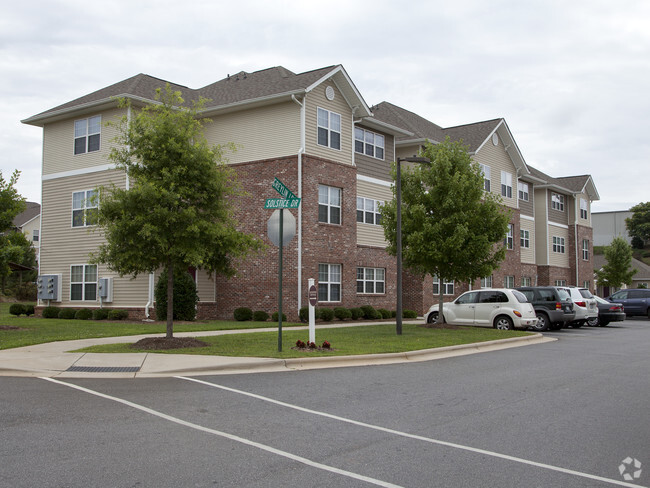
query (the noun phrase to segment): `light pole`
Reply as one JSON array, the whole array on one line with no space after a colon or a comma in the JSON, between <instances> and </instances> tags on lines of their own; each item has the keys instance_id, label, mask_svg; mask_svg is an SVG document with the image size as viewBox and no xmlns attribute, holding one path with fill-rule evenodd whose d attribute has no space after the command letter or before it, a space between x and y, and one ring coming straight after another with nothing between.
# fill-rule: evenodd
<instances>
[{"instance_id":1,"label":"light pole","mask_svg":"<svg viewBox=\"0 0 650 488\"><path fill-rule=\"evenodd\" d=\"M402 245L401 218L401 162L407 162L427 164L430 163L430 159L423 157L414 157L400 158L399 156L396 160L396 168L397 172L396 179L396 189L397 211L396 220L397 254L397 299L396 322L396 334L401 336L402 332Z\"/></svg>"}]
</instances>

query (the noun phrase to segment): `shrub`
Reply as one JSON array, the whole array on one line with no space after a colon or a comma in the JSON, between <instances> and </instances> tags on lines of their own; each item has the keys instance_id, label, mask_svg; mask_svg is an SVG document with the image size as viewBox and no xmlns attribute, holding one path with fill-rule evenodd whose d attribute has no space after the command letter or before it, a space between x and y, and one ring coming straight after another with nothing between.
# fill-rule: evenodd
<instances>
[{"instance_id":1,"label":"shrub","mask_svg":"<svg viewBox=\"0 0 650 488\"><path fill-rule=\"evenodd\" d=\"M370 319L376 319L381 318L381 315L371 306L367 305L360 307L363 312L363 318L367 320Z\"/></svg>"},{"instance_id":2,"label":"shrub","mask_svg":"<svg viewBox=\"0 0 650 488\"><path fill-rule=\"evenodd\" d=\"M396 318L397 314L396 310L392 310L391 313L391 318Z\"/></svg>"},{"instance_id":3,"label":"shrub","mask_svg":"<svg viewBox=\"0 0 650 488\"><path fill-rule=\"evenodd\" d=\"M34 315L35 312L34 305L25 305L25 313L27 316Z\"/></svg>"},{"instance_id":4,"label":"shrub","mask_svg":"<svg viewBox=\"0 0 650 488\"><path fill-rule=\"evenodd\" d=\"M253 313L251 309L246 307L241 307L234 310L234 316L235 320L240 321L248 321L252 320L253 316Z\"/></svg>"},{"instance_id":5,"label":"shrub","mask_svg":"<svg viewBox=\"0 0 650 488\"><path fill-rule=\"evenodd\" d=\"M17 300L24 301L36 301L37 297L37 287L35 283L23 283L22 285L18 285L15 290L15 296Z\"/></svg>"},{"instance_id":6,"label":"shrub","mask_svg":"<svg viewBox=\"0 0 650 488\"><path fill-rule=\"evenodd\" d=\"M108 313L107 318L110 320L124 320L128 318L128 313L126 310L116 309L112 309L114 310L109 310Z\"/></svg>"},{"instance_id":7,"label":"shrub","mask_svg":"<svg viewBox=\"0 0 650 488\"><path fill-rule=\"evenodd\" d=\"M297 340L296 343L296 347L301 348L305 348L306 346L305 342L301 340Z\"/></svg>"},{"instance_id":8,"label":"shrub","mask_svg":"<svg viewBox=\"0 0 650 488\"><path fill-rule=\"evenodd\" d=\"M95 320L105 320L108 318L109 310L107 309L93 309L92 312L92 319Z\"/></svg>"},{"instance_id":9,"label":"shrub","mask_svg":"<svg viewBox=\"0 0 650 488\"><path fill-rule=\"evenodd\" d=\"M309 307L301 307L299 311L299 318L301 322L307 322L309 319Z\"/></svg>"},{"instance_id":10,"label":"shrub","mask_svg":"<svg viewBox=\"0 0 650 488\"><path fill-rule=\"evenodd\" d=\"M324 321L332 321L335 315L334 310L330 308L324 308L320 309L320 318Z\"/></svg>"},{"instance_id":11,"label":"shrub","mask_svg":"<svg viewBox=\"0 0 650 488\"><path fill-rule=\"evenodd\" d=\"M403 313L403 318L405 318L414 319L418 317L418 315L416 311L410 310L404 310Z\"/></svg>"},{"instance_id":12,"label":"shrub","mask_svg":"<svg viewBox=\"0 0 650 488\"><path fill-rule=\"evenodd\" d=\"M382 319L387 319L391 318L391 312L386 309L378 309L377 311L381 316Z\"/></svg>"},{"instance_id":13,"label":"shrub","mask_svg":"<svg viewBox=\"0 0 650 488\"><path fill-rule=\"evenodd\" d=\"M253 320L255 321L264 322L268 320L269 319L269 315L267 312L263 311L255 311L253 314Z\"/></svg>"},{"instance_id":14,"label":"shrub","mask_svg":"<svg viewBox=\"0 0 650 488\"><path fill-rule=\"evenodd\" d=\"M48 306L43 309L42 313L42 317L50 319L51 318L58 318L60 309L57 307L52 306Z\"/></svg>"},{"instance_id":15,"label":"shrub","mask_svg":"<svg viewBox=\"0 0 650 488\"><path fill-rule=\"evenodd\" d=\"M334 315L337 319L342 320L350 319L352 316L352 314L350 310L346 308L342 307L335 307L334 310Z\"/></svg>"},{"instance_id":16,"label":"shrub","mask_svg":"<svg viewBox=\"0 0 650 488\"><path fill-rule=\"evenodd\" d=\"M350 310L351 314L351 318L354 320L357 320L363 317L363 310L362 312L361 308L351 308Z\"/></svg>"},{"instance_id":17,"label":"shrub","mask_svg":"<svg viewBox=\"0 0 650 488\"><path fill-rule=\"evenodd\" d=\"M68 319L66 320L74 319L77 311L76 309L68 308L60 308L58 318L63 319Z\"/></svg>"},{"instance_id":18,"label":"shrub","mask_svg":"<svg viewBox=\"0 0 650 488\"><path fill-rule=\"evenodd\" d=\"M75 319L80 320L87 320L91 319L93 314L91 310L87 309L81 309L77 311L75 315Z\"/></svg>"},{"instance_id":19,"label":"shrub","mask_svg":"<svg viewBox=\"0 0 650 488\"><path fill-rule=\"evenodd\" d=\"M25 306L23 304L15 303L11 305L9 309L9 313L16 316L20 316L22 314L26 314Z\"/></svg>"},{"instance_id":20,"label":"shrub","mask_svg":"<svg viewBox=\"0 0 650 488\"><path fill-rule=\"evenodd\" d=\"M311 349L317 349L317 344L316 346L315 342L308 342L308 348Z\"/></svg>"},{"instance_id":21,"label":"shrub","mask_svg":"<svg viewBox=\"0 0 650 488\"><path fill-rule=\"evenodd\" d=\"M196 285L191 275L184 270L174 269L173 298L173 319L178 320L193 321L196 316L196 308L198 300L198 296L196 292ZM155 307L157 319L163 321L167 319L167 270L163 270L156 285L155 292Z\"/></svg>"},{"instance_id":22,"label":"shrub","mask_svg":"<svg viewBox=\"0 0 650 488\"><path fill-rule=\"evenodd\" d=\"M331 345L329 341L324 341L322 345L322 348L325 349L331 349Z\"/></svg>"},{"instance_id":23,"label":"shrub","mask_svg":"<svg viewBox=\"0 0 650 488\"><path fill-rule=\"evenodd\" d=\"M279 313L277 312L273 312L272 316L272 320L275 322L277 322L279 318ZM285 314L283 312L282 317L283 322L287 320L287 318Z\"/></svg>"}]
</instances>

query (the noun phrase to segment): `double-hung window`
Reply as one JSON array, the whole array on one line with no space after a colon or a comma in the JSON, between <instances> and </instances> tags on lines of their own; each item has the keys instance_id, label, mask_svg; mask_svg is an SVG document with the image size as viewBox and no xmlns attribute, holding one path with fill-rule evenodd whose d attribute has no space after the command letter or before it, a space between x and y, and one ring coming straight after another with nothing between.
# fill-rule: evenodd
<instances>
[{"instance_id":1,"label":"double-hung window","mask_svg":"<svg viewBox=\"0 0 650 488\"><path fill-rule=\"evenodd\" d=\"M355 152L383 160L384 158L384 152L385 140L384 136L373 132L356 127L355 130Z\"/></svg>"},{"instance_id":2,"label":"double-hung window","mask_svg":"<svg viewBox=\"0 0 650 488\"><path fill-rule=\"evenodd\" d=\"M479 163L479 166L482 172L484 180L484 191L489 192L491 191L491 170L489 166L485 165Z\"/></svg>"},{"instance_id":3,"label":"double-hung window","mask_svg":"<svg viewBox=\"0 0 650 488\"><path fill-rule=\"evenodd\" d=\"M529 201L529 187L528 183L522 182L518 182L518 195L519 199L525 201Z\"/></svg>"},{"instance_id":4,"label":"double-hung window","mask_svg":"<svg viewBox=\"0 0 650 488\"><path fill-rule=\"evenodd\" d=\"M341 115L318 107L317 112L318 138L318 144L324 146L339 150L341 141Z\"/></svg>"},{"instance_id":5,"label":"double-hung window","mask_svg":"<svg viewBox=\"0 0 650 488\"><path fill-rule=\"evenodd\" d=\"M564 210L564 195L559 194L555 193L551 193L551 209L563 212Z\"/></svg>"},{"instance_id":6,"label":"double-hung window","mask_svg":"<svg viewBox=\"0 0 650 488\"><path fill-rule=\"evenodd\" d=\"M70 301L95 301L97 298L97 265L82 264L82 265L71 265L70 294Z\"/></svg>"},{"instance_id":7,"label":"double-hung window","mask_svg":"<svg viewBox=\"0 0 650 488\"><path fill-rule=\"evenodd\" d=\"M385 203L377 200L360 197L357 197L357 222L377 225L381 225L381 215L379 209L379 205Z\"/></svg>"},{"instance_id":8,"label":"double-hung window","mask_svg":"<svg viewBox=\"0 0 650 488\"><path fill-rule=\"evenodd\" d=\"M493 284L493 277L491 276L487 277L485 277L481 279L481 288L492 288Z\"/></svg>"},{"instance_id":9,"label":"double-hung window","mask_svg":"<svg viewBox=\"0 0 650 488\"><path fill-rule=\"evenodd\" d=\"M563 237L553 236L552 238L552 242L553 252L558 253L565 253L565 240Z\"/></svg>"},{"instance_id":10,"label":"double-hung window","mask_svg":"<svg viewBox=\"0 0 650 488\"><path fill-rule=\"evenodd\" d=\"M319 222L333 224L341 224L341 189L339 188L322 185L319 185Z\"/></svg>"},{"instance_id":11,"label":"double-hung window","mask_svg":"<svg viewBox=\"0 0 650 488\"><path fill-rule=\"evenodd\" d=\"M532 286L532 277L522 276L521 281L521 286Z\"/></svg>"},{"instance_id":12,"label":"double-hung window","mask_svg":"<svg viewBox=\"0 0 650 488\"><path fill-rule=\"evenodd\" d=\"M336 302L341 301L341 264L319 264L318 277L318 302Z\"/></svg>"},{"instance_id":13,"label":"double-hung window","mask_svg":"<svg viewBox=\"0 0 650 488\"><path fill-rule=\"evenodd\" d=\"M385 268L377 268L357 267L357 294L385 294Z\"/></svg>"},{"instance_id":14,"label":"double-hung window","mask_svg":"<svg viewBox=\"0 0 650 488\"><path fill-rule=\"evenodd\" d=\"M96 116L85 119L77 120L74 123L74 155L97 151L100 149L101 121L101 116Z\"/></svg>"},{"instance_id":15,"label":"double-hung window","mask_svg":"<svg viewBox=\"0 0 650 488\"><path fill-rule=\"evenodd\" d=\"M520 229L520 246L523 248L529 248L530 246L530 233L528 230Z\"/></svg>"},{"instance_id":16,"label":"double-hung window","mask_svg":"<svg viewBox=\"0 0 650 488\"><path fill-rule=\"evenodd\" d=\"M512 275L506 275L504 278L504 288L509 288L511 289L515 287L515 277Z\"/></svg>"},{"instance_id":17,"label":"double-hung window","mask_svg":"<svg viewBox=\"0 0 650 488\"><path fill-rule=\"evenodd\" d=\"M75 192L72 195L72 227L79 227L95 225L97 221L98 199L98 194L97 190L87 190L83 191Z\"/></svg>"},{"instance_id":18,"label":"double-hung window","mask_svg":"<svg viewBox=\"0 0 650 488\"><path fill-rule=\"evenodd\" d=\"M35 229L32 233L32 241L34 242L38 242L40 237L40 231L39 229Z\"/></svg>"},{"instance_id":19,"label":"double-hung window","mask_svg":"<svg viewBox=\"0 0 650 488\"><path fill-rule=\"evenodd\" d=\"M454 280L449 282L443 282L443 295L454 295ZM433 295L435 296L439 295L440 291L440 280L437 276L433 276Z\"/></svg>"},{"instance_id":20,"label":"double-hung window","mask_svg":"<svg viewBox=\"0 0 650 488\"><path fill-rule=\"evenodd\" d=\"M583 260L588 261L589 259L589 240L583 238L582 243L582 254Z\"/></svg>"},{"instance_id":21,"label":"double-hung window","mask_svg":"<svg viewBox=\"0 0 650 488\"><path fill-rule=\"evenodd\" d=\"M587 220L588 218L588 209L587 200L581 198L580 201L580 217L583 219Z\"/></svg>"},{"instance_id":22,"label":"double-hung window","mask_svg":"<svg viewBox=\"0 0 650 488\"><path fill-rule=\"evenodd\" d=\"M512 174L501 170L501 194L503 197L512 198Z\"/></svg>"},{"instance_id":23,"label":"double-hung window","mask_svg":"<svg viewBox=\"0 0 650 488\"><path fill-rule=\"evenodd\" d=\"M507 249L512 250L514 247L514 224L508 224L508 231L504 240L504 245L505 245Z\"/></svg>"}]
</instances>

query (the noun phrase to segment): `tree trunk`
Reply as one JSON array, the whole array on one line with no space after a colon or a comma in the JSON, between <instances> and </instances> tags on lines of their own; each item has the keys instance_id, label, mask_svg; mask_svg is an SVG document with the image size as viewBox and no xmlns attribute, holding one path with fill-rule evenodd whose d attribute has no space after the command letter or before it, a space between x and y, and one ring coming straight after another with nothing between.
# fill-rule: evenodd
<instances>
[{"instance_id":1,"label":"tree trunk","mask_svg":"<svg viewBox=\"0 0 650 488\"><path fill-rule=\"evenodd\" d=\"M440 278L439 285L439 316L437 322L437 323L444 324L445 320L443 312L444 296L444 291L443 280L444 279Z\"/></svg>"},{"instance_id":2,"label":"tree trunk","mask_svg":"<svg viewBox=\"0 0 650 488\"><path fill-rule=\"evenodd\" d=\"M174 266L170 261L167 266L168 275L167 284L167 310L166 333L166 338L169 339L173 338L173 282L174 284L173 270Z\"/></svg>"}]
</instances>

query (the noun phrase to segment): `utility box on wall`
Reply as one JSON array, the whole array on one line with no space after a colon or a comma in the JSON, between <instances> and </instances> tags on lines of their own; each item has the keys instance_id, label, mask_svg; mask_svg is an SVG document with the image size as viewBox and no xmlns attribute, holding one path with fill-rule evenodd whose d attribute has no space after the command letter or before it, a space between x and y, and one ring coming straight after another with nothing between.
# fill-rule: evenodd
<instances>
[{"instance_id":1,"label":"utility box on wall","mask_svg":"<svg viewBox=\"0 0 650 488\"><path fill-rule=\"evenodd\" d=\"M62 274L52 274L50 275L42 275L37 278L37 298L40 300L46 300L60 302L62 293Z\"/></svg>"},{"instance_id":2,"label":"utility box on wall","mask_svg":"<svg viewBox=\"0 0 650 488\"><path fill-rule=\"evenodd\" d=\"M102 302L105 302L109 303L113 301L113 277L105 277L99 279L98 286L98 295Z\"/></svg>"}]
</instances>

